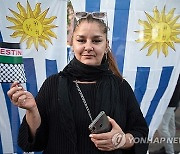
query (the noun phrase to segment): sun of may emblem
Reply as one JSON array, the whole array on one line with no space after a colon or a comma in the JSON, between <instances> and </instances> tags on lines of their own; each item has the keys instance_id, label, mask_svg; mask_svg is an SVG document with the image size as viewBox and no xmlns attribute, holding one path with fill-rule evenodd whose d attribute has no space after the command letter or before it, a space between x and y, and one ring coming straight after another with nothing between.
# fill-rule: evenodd
<instances>
[{"instance_id":1,"label":"sun of may emblem","mask_svg":"<svg viewBox=\"0 0 180 154\"><path fill-rule=\"evenodd\" d=\"M135 41L139 43L142 42L144 42L144 46L139 50L142 50L146 48L148 48L148 51L147 56L149 56L155 51L157 51L157 56L158 58L161 51L165 55L165 58L168 54L168 47L169 47L175 51L176 51L175 48L174 43L180 43L180 38L178 38L178 36L180 33L180 23L177 23L180 16L180 15L176 16L174 16L174 14L175 8L174 8L168 12L170 13L165 14L165 6L160 14L156 6L153 11L154 15L154 17L150 16L149 14L145 12L148 21L143 21L139 19L139 24L144 27L144 29L139 31L134 31L138 33L139 33L139 39Z\"/></svg>"},{"instance_id":2,"label":"sun of may emblem","mask_svg":"<svg viewBox=\"0 0 180 154\"><path fill-rule=\"evenodd\" d=\"M46 49L48 48L46 40L52 44L52 42L51 37L56 38L58 37L56 35L51 29L58 27L56 25L50 24L58 17L54 16L49 17L51 18L46 18L49 8L47 9L43 12L41 12L41 6L40 8L41 3L37 3L34 10L32 10L30 5L28 1L27 2L27 11L18 1L17 5L17 9L18 7L20 13L18 13L10 9L9 9L14 16L15 17L11 17L7 16L7 20L15 24L12 26L6 27L15 31L12 33L14 34L10 35L12 38L21 37L20 42L21 43L25 41L26 41L27 47L27 49L31 48L31 47L33 43L35 47L38 52L38 50L39 45L40 45Z\"/></svg>"}]
</instances>

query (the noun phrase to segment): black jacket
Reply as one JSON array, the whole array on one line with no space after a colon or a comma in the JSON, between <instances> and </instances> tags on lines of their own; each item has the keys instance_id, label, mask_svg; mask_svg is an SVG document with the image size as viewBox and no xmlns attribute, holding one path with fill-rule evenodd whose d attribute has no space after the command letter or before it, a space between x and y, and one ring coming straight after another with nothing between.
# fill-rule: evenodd
<instances>
[{"instance_id":1,"label":"black jacket","mask_svg":"<svg viewBox=\"0 0 180 154\"><path fill-rule=\"evenodd\" d=\"M36 133L35 139L32 140L30 136L28 125L25 118L24 119L19 131L18 143L21 148L25 151L41 151L43 150L45 154L110 154L146 154L148 148L148 144L141 144L137 143L134 147L129 150L122 150L120 149L109 152L103 152L99 150L94 146L94 149L85 149L89 152L80 152L76 150L79 148L89 146L82 143L82 145L78 145L77 138L81 137L86 139L89 134L82 136L83 132L79 132L79 134L77 134L76 124L73 118L74 118L71 105L67 99L71 94L69 94L65 91L74 83L68 81L67 79L60 78L58 74L56 74L48 78L43 84L36 98L37 105L40 113L41 119L41 124ZM114 77L115 82L117 82L113 84L119 88L115 90L115 95L118 95L111 101L105 101L113 99L108 93L103 93L104 86L112 86L108 82L110 78L105 81L101 83L102 95L102 102L108 102L102 106L102 109L119 124L125 133L130 133L136 138L147 138L148 134L148 127L142 114L133 92L129 84L124 80L122 83L118 78ZM78 111L74 111L74 113L79 112L83 112L80 110Z\"/></svg>"}]
</instances>

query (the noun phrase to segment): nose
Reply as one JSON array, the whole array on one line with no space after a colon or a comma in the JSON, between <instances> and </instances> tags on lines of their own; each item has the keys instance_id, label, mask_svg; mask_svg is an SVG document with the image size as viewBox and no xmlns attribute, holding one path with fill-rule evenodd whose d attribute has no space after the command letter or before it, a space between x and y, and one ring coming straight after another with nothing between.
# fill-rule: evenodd
<instances>
[{"instance_id":1,"label":"nose","mask_svg":"<svg viewBox=\"0 0 180 154\"><path fill-rule=\"evenodd\" d=\"M94 50L94 49L91 42L87 41L84 47L85 51L89 52Z\"/></svg>"}]
</instances>

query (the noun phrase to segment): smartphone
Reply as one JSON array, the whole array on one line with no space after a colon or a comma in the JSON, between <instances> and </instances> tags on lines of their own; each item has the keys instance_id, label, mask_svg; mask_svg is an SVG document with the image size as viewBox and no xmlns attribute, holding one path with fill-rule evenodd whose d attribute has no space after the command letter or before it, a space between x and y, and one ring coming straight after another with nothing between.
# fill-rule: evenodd
<instances>
[{"instance_id":1,"label":"smartphone","mask_svg":"<svg viewBox=\"0 0 180 154\"><path fill-rule=\"evenodd\" d=\"M112 127L110 122L109 122L108 118L105 113L104 111L101 111L98 115L89 126L89 131L90 129L91 133L97 133L95 134L102 133L103 133L111 131Z\"/></svg>"}]
</instances>

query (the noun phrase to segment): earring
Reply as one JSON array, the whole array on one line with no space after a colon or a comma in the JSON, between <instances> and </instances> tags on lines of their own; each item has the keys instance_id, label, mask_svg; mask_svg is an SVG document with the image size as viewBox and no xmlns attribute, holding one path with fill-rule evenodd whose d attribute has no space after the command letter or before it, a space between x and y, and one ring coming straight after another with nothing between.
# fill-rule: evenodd
<instances>
[{"instance_id":1,"label":"earring","mask_svg":"<svg viewBox=\"0 0 180 154\"><path fill-rule=\"evenodd\" d=\"M108 51L106 51L105 54L105 58L107 61L108 57L107 58L108 54L107 56Z\"/></svg>"},{"instance_id":2,"label":"earring","mask_svg":"<svg viewBox=\"0 0 180 154\"><path fill-rule=\"evenodd\" d=\"M108 46L105 52L105 58L107 61L108 57L108 52L111 52L111 50L109 46Z\"/></svg>"}]
</instances>

